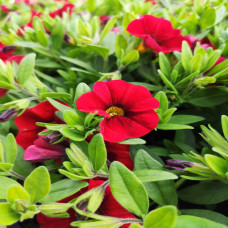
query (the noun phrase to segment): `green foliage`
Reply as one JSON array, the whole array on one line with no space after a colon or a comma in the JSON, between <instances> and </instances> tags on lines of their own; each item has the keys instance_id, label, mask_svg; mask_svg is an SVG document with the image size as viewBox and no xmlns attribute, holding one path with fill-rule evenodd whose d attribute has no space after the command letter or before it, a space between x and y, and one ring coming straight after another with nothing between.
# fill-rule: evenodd
<instances>
[{"instance_id":1,"label":"green foliage","mask_svg":"<svg viewBox=\"0 0 228 228\"><path fill-rule=\"evenodd\" d=\"M157 209L150 212L145 218L144 223L144 227L147 228L153 228L151 227L160 228L166 227L169 228L173 228L175 224L177 217L177 211L176 207L172 206L164 206L162 207Z\"/></svg>"},{"instance_id":2,"label":"green foliage","mask_svg":"<svg viewBox=\"0 0 228 228\"><path fill-rule=\"evenodd\" d=\"M136 176L122 164L116 161L111 164L109 173L110 175L110 185L112 193L117 201L124 207L128 210L132 212L140 217L144 217L146 214L148 210L149 205L147 193L144 186Z\"/></svg>"},{"instance_id":3,"label":"green foliage","mask_svg":"<svg viewBox=\"0 0 228 228\"><path fill-rule=\"evenodd\" d=\"M50 176L48 171L46 167L42 166L41 166L37 168L25 179L24 186L25 190L29 193L30 197L30 204L35 203L42 199L43 198L49 193L50 189Z\"/></svg>"}]
</instances>

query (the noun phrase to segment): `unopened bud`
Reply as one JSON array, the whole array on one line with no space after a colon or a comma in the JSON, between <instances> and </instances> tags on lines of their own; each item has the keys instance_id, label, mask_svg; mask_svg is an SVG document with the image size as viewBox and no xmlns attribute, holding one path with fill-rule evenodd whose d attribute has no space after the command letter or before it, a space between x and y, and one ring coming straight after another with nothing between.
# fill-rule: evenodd
<instances>
[{"instance_id":1,"label":"unopened bud","mask_svg":"<svg viewBox=\"0 0 228 228\"><path fill-rule=\"evenodd\" d=\"M72 208L72 204L68 203L50 203L46 204L43 204L39 206L39 209L42 213L47 214L63 213L67 211L71 206Z\"/></svg>"},{"instance_id":2,"label":"unopened bud","mask_svg":"<svg viewBox=\"0 0 228 228\"><path fill-rule=\"evenodd\" d=\"M15 51L16 50L16 46L10 45L12 46L6 46L1 49L2 53L7 53L11 51Z\"/></svg>"},{"instance_id":3,"label":"unopened bud","mask_svg":"<svg viewBox=\"0 0 228 228\"><path fill-rule=\"evenodd\" d=\"M20 212L25 212L28 206L28 204L26 200L18 199L16 199L13 203L12 207L15 211Z\"/></svg>"},{"instance_id":4,"label":"unopened bud","mask_svg":"<svg viewBox=\"0 0 228 228\"><path fill-rule=\"evenodd\" d=\"M185 168L189 168L194 166L194 164L198 164L197 163L181 160L173 160L171 159L166 161L167 165L165 165L165 168L168 169L172 170L174 169L182 171L184 171Z\"/></svg>"},{"instance_id":5,"label":"unopened bud","mask_svg":"<svg viewBox=\"0 0 228 228\"><path fill-rule=\"evenodd\" d=\"M18 110L13 108L11 108L3 112L0 116L0 122L6 122L11 118L17 115L18 114Z\"/></svg>"},{"instance_id":6,"label":"unopened bud","mask_svg":"<svg viewBox=\"0 0 228 228\"><path fill-rule=\"evenodd\" d=\"M62 136L62 134L57 131L53 131L53 132L47 135L43 138L44 140L51 144L53 144L59 140Z\"/></svg>"}]
</instances>

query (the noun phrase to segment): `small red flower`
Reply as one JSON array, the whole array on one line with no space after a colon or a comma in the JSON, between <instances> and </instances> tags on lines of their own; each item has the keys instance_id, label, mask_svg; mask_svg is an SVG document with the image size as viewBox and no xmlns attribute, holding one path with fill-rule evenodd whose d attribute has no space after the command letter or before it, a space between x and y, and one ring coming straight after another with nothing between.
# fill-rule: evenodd
<instances>
[{"instance_id":1,"label":"small red flower","mask_svg":"<svg viewBox=\"0 0 228 228\"><path fill-rule=\"evenodd\" d=\"M50 144L47 140L46 142L45 137L39 136L40 137L33 142L33 143L34 144L27 147L24 154L24 160L32 162L35 162L48 160L62 157L66 156L65 148L69 147L69 143L65 141L62 142L57 144Z\"/></svg>"},{"instance_id":2,"label":"small red flower","mask_svg":"<svg viewBox=\"0 0 228 228\"><path fill-rule=\"evenodd\" d=\"M15 118L15 123L17 126L19 130L18 134L16 138L17 143L25 149L29 146L32 145L35 140L39 138L38 133L44 130L46 128L36 125L36 122L51 122L62 123L62 122L54 113L58 110L47 101L44 101L31 108L27 109L23 114Z\"/></svg>"},{"instance_id":3,"label":"small red flower","mask_svg":"<svg viewBox=\"0 0 228 228\"><path fill-rule=\"evenodd\" d=\"M150 15L144 15L142 18L134 20L128 25L127 30L129 33L133 35L141 38L145 40L144 44L145 44L147 48L151 48L154 52L159 53L159 52L168 53L175 51L181 51L182 43L184 40L188 41L185 37L181 35L181 30L173 28L171 22L162 18L158 18Z\"/></svg>"},{"instance_id":4,"label":"small red flower","mask_svg":"<svg viewBox=\"0 0 228 228\"><path fill-rule=\"evenodd\" d=\"M111 216L119 218L136 218L135 216L125 209L116 201L111 192L110 186L107 186L105 192L104 198L102 203L99 209L97 210L101 213L98 213L107 216ZM73 227L69 224L74 221L77 221L77 216L76 212L71 209L67 212L71 215L70 216L69 218L51 218L46 216L41 213L37 214L37 219L41 226L41 228L66 228ZM105 182L102 180L95 180L91 179L89 182L89 186L85 189L83 189L79 192L67 198L60 201L58 202L65 203L66 203L73 199L77 197L81 194L87 191L99 186ZM131 225L130 224L126 224L121 226L121 228L127 228Z\"/></svg>"},{"instance_id":5,"label":"small red flower","mask_svg":"<svg viewBox=\"0 0 228 228\"><path fill-rule=\"evenodd\" d=\"M159 107L159 101L152 97L149 91L145 87L131 84L122 80L113 80L106 82L96 82L92 91L84 94L77 100L77 108L82 111L90 113L99 112L96 114L104 116L104 120L100 124L100 129L105 141L114 142L119 142L126 139L140 137L148 133L156 127L158 123L158 114L153 110Z\"/></svg>"},{"instance_id":6,"label":"small red flower","mask_svg":"<svg viewBox=\"0 0 228 228\"><path fill-rule=\"evenodd\" d=\"M1 7L1 11L5 13L10 13L11 10L4 4L2 4Z\"/></svg>"},{"instance_id":7,"label":"small red flower","mask_svg":"<svg viewBox=\"0 0 228 228\"><path fill-rule=\"evenodd\" d=\"M55 18L57 16L62 17L64 12L67 12L69 9L69 14L71 15L73 11L74 7L74 5L72 4L65 4L63 7L53 12L49 13L49 16L53 18Z\"/></svg>"},{"instance_id":8,"label":"small red flower","mask_svg":"<svg viewBox=\"0 0 228 228\"><path fill-rule=\"evenodd\" d=\"M33 10L31 10L31 16L30 21L26 24L22 25L17 31L17 35L22 36L23 36L22 30L23 32L24 28L29 27L29 28L33 28L33 23L32 25L33 17L37 16L38 17L42 16L41 15L41 12Z\"/></svg>"}]
</instances>

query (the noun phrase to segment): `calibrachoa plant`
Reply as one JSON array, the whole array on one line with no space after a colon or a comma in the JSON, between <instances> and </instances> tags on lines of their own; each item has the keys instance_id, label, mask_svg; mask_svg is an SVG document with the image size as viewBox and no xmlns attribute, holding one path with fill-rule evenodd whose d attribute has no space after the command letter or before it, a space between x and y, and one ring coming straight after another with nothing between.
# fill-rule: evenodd
<instances>
[{"instance_id":1,"label":"calibrachoa plant","mask_svg":"<svg viewBox=\"0 0 228 228\"><path fill-rule=\"evenodd\" d=\"M0 193L0 226L55 228L67 228L71 227L124 228L223 228L228 227L227 207L228 197L228 88L228 0L143 0L105 1L91 0L0 0Z\"/></svg>"}]
</instances>

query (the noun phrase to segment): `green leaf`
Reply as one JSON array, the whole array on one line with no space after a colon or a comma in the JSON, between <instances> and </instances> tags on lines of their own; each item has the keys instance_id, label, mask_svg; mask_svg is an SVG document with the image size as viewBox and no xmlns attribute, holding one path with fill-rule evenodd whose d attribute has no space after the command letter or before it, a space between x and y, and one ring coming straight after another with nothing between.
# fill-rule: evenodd
<instances>
[{"instance_id":1,"label":"green leaf","mask_svg":"<svg viewBox=\"0 0 228 228\"><path fill-rule=\"evenodd\" d=\"M222 127L224 135L227 141L228 139L228 116L222 115L221 119L222 123Z\"/></svg>"},{"instance_id":2,"label":"green leaf","mask_svg":"<svg viewBox=\"0 0 228 228\"><path fill-rule=\"evenodd\" d=\"M190 72L193 73L199 71L200 71L201 67L201 63L202 55L199 53L197 54L191 59L190 64Z\"/></svg>"},{"instance_id":3,"label":"green leaf","mask_svg":"<svg viewBox=\"0 0 228 228\"><path fill-rule=\"evenodd\" d=\"M177 205L177 200L178 200L176 192L173 181L160 181L158 182L148 183L144 183L144 187L145 186L149 196L151 199L160 205L166 205L168 204ZM134 159L134 164L135 170L158 170L165 171L165 168L163 168L163 165L154 159L145 151L141 149L137 151L137 152Z\"/></svg>"},{"instance_id":4,"label":"green leaf","mask_svg":"<svg viewBox=\"0 0 228 228\"><path fill-rule=\"evenodd\" d=\"M214 86L212 87L208 87L197 91L186 100L188 102L194 105L201 107L213 107L217 105L219 105L228 101L228 95L227 97L228 89L228 88L222 87L218 87Z\"/></svg>"},{"instance_id":5,"label":"green leaf","mask_svg":"<svg viewBox=\"0 0 228 228\"><path fill-rule=\"evenodd\" d=\"M192 52L187 42L185 41L183 41L182 44L181 58L181 62L186 72L186 73L190 73L190 62L192 58Z\"/></svg>"},{"instance_id":6,"label":"green leaf","mask_svg":"<svg viewBox=\"0 0 228 228\"><path fill-rule=\"evenodd\" d=\"M174 228L208 228L223 228L227 227L227 226L217 223L214 222L206 219L193 216L184 215L182 216L178 216L177 219L176 224Z\"/></svg>"},{"instance_id":7,"label":"green leaf","mask_svg":"<svg viewBox=\"0 0 228 228\"><path fill-rule=\"evenodd\" d=\"M161 52L159 54L159 65L162 73L169 79L170 77L171 71L171 67L169 61L165 55Z\"/></svg>"},{"instance_id":8,"label":"green leaf","mask_svg":"<svg viewBox=\"0 0 228 228\"><path fill-rule=\"evenodd\" d=\"M24 177L26 177L32 172L33 168L33 164L32 166L31 162L28 162L24 160L24 149L18 145L17 146L17 154L15 162L14 161L13 171L23 176Z\"/></svg>"},{"instance_id":9,"label":"green leaf","mask_svg":"<svg viewBox=\"0 0 228 228\"><path fill-rule=\"evenodd\" d=\"M123 61L121 61L123 65L127 65L134 62L138 61L139 57L139 54L137 50L133 50L127 54L122 60Z\"/></svg>"},{"instance_id":10,"label":"green leaf","mask_svg":"<svg viewBox=\"0 0 228 228\"><path fill-rule=\"evenodd\" d=\"M121 59L122 57L122 50L125 51L127 47L128 44L127 41L123 35L119 33L117 36L115 46L115 52L117 57Z\"/></svg>"},{"instance_id":11,"label":"green leaf","mask_svg":"<svg viewBox=\"0 0 228 228\"><path fill-rule=\"evenodd\" d=\"M10 204L13 204L15 200L20 199L25 200L29 205L30 199L29 194L24 189L24 188L19 185L12 185L8 188L7 199Z\"/></svg>"},{"instance_id":12,"label":"green leaf","mask_svg":"<svg viewBox=\"0 0 228 228\"><path fill-rule=\"evenodd\" d=\"M57 101L51 98L47 98L48 101L57 109L62 112L67 111L65 110L69 110L73 111L75 110L70 107L65 105L64 105Z\"/></svg>"},{"instance_id":13,"label":"green leaf","mask_svg":"<svg viewBox=\"0 0 228 228\"><path fill-rule=\"evenodd\" d=\"M67 124L72 125L83 125L84 122L83 121L76 113L70 110L65 110L63 114L64 114L64 119Z\"/></svg>"},{"instance_id":14,"label":"green leaf","mask_svg":"<svg viewBox=\"0 0 228 228\"><path fill-rule=\"evenodd\" d=\"M88 152L95 172L97 172L103 167L106 162L107 157L107 153L105 145L102 134L99 133L94 136L89 144L88 148Z\"/></svg>"},{"instance_id":15,"label":"green leaf","mask_svg":"<svg viewBox=\"0 0 228 228\"><path fill-rule=\"evenodd\" d=\"M13 164L9 163L0 163L0 171L6 171L7 172L11 170L13 166Z\"/></svg>"},{"instance_id":16,"label":"green leaf","mask_svg":"<svg viewBox=\"0 0 228 228\"><path fill-rule=\"evenodd\" d=\"M0 199L6 199L7 197L7 192L9 187L13 185L17 185L20 186L20 184L16 181L12 179L2 176L0 176Z\"/></svg>"},{"instance_id":17,"label":"green leaf","mask_svg":"<svg viewBox=\"0 0 228 228\"><path fill-rule=\"evenodd\" d=\"M19 66L17 74L17 78L19 82L19 84L23 86L29 79L33 74L35 65L35 59L36 55L33 53L26 55L22 60Z\"/></svg>"},{"instance_id":18,"label":"green leaf","mask_svg":"<svg viewBox=\"0 0 228 228\"><path fill-rule=\"evenodd\" d=\"M88 212L93 213L99 208L104 198L105 190L105 189L101 187L99 188L99 187L92 190L93 192L90 198L89 199L87 206L87 208Z\"/></svg>"},{"instance_id":19,"label":"green leaf","mask_svg":"<svg viewBox=\"0 0 228 228\"><path fill-rule=\"evenodd\" d=\"M58 50L62 45L63 40L64 36L64 33L65 29L63 23L60 21L58 21L55 26L54 29L53 29L51 34L52 46L53 49Z\"/></svg>"},{"instance_id":20,"label":"green leaf","mask_svg":"<svg viewBox=\"0 0 228 228\"><path fill-rule=\"evenodd\" d=\"M157 209L150 212L145 218L144 223L144 227L147 228L173 228L175 224L177 216L177 211L176 207L172 206L164 206L162 207Z\"/></svg>"},{"instance_id":21,"label":"green leaf","mask_svg":"<svg viewBox=\"0 0 228 228\"><path fill-rule=\"evenodd\" d=\"M94 177L95 176L86 177L88 176L82 176L74 174L62 169L59 169L59 172L64 175L73 180L79 180L90 179Z\"/></svg>"},{"instance_id":22,"label":"green leaf","mask_svg":"<svg viewBox=\"0 0 228 228\"><path fill-rule=\"evenodd\" d=\"M166 95L163 91L159 91L155 96L154 99L155 97L158 101L159 99L160 105L159 109L160 109L162 113L166 111L167 109L168 111L168 100Z\"/></svg>"},{"instance_id":23,"label":"green leaf","mask_svg":"<svg viewBox=\"0 0 228 228\"><path fill-rule=\"evenodd\" d=\"M75 129L73 129L65 127L65 128L60 129L61 134L66 137L72 139L70 140L78 141L82 141L87 137L81 132L79 132Z\"/></svg>"},{"instance_id":24,"label":"green leaf","mask_svg":"<svg viewBox=\"0 0 228 228\"><path fill-rule=\"evenodd\" d=\"M205 118L201 116L191 115L174 115L176 116L172 116L169 121L168 123L175 124L189 124L197 122L199 122L205 119Z\"/></svg>"},{"instance_id":25,"label":"green leaf","mask_svg":"<svg viewBox=\"0 0 228 228\"><path fill-rule=\"evenodd\" d=\"M24 183L24 187L27 192L29 193L30 197L30 203L32 204L37 202L43 198L49 193L51 184L50 181L50 176L48 171L46 167L42 166L40 166L34 170L26 179Z\"/></svg>"},{"instance_id":26,"label":"green leaf","mask_svg":"<svg viewBox=\"0 0 228 228\"><path fill-rule=\"evenodd\" d=\"M181 210L181 215L192 215L194 216L203 218L211 220L215 222L223 224L228 226L228 218L225 216L221 214L214 211L207 210L203 209L183 209L185 210Z\"/></svg>"},{"instance_id":27,"label":"green leaf","mask_svg":"<svg viewBox=\"0 0 228 228\"><path fill-rule=\"evenodd\" d=\"M146 141L140 138L134 138L130 139L127 139L120 142L119 143L119 144L134 145L142 144L146 144Z\"/></svg>"},{"instance_id":28,"label":"green leaf","mask_svg":"<svg viewBox=\"0 0 228 228\"><path fill-rule=\"evenodd\" d=\"M80 82L76 88L75 96L75 100L76 100L82 95L86 93L91 91L90 87L86 84L82 82L81 84Z\"/></svg>"},{"instance_id":29,"label":"green leaf","mask_svg":"<svg viewBox=\"0 0 228 228\"><path fill-rule=\"evenodd\" d=\"M206 8L208 9L204 10L200 18L200 24L203 29L207 28L211 26L215 23L216 17L216 10L213 8Z\"/></svg>"},{"instance_id":30,"label":"green leaf","mask_svg":"<svg viewBox=\"0 0 228 228\"><path fill-rule=\"evenodd\" d=\"M171 89L172 89L175 94L178 94L178 92L174 86L163 73L159 70L158 71L158 72L161 78L165 85L169 87Z\"/></svg>"},{"instance_id":31,"label":"green leaf","mask_svg":"<svg viewBox=\"0 0 228 228\"><path fill-rule=\"evenodd\" d=\"M170 172L158 170L137 170L133 172L141 182L151 182L167 180L178 179L178 177L174 174Z\"/></svg>"},{"instance_id":32,"label":"green leaf","mask_svg":"<svg viewBox=\"0 0 228 228\"><path fill-rule=\"evenodd\" d=\"M157 129L164 130L174 130L189 129L194 129L194 128L188 125L176 124L169 123L165 123L163 124L159 124L157 127Z\"/></svg>"},{"instance_id":33,"label":"green leaf","mask_svg":"<svg viewBox=\"0 0 228 228\"><path fill-rule=\"evenodd\" d=\"M90 50L99 55L103 57L103 58L107 58L109 55L109 49L104 47L90 44L90 45L87 46Z\"/></svg>"},{"instance_id":34,"label":"green leaf","mask_svg":"<svg viewBox=\"0 0 228 228\"><path fill-rule=\"evenodd\" d=\"M134 223L132 223L129 228L142 228L142 226L138 224Z\"/></svg>"},{"instance_id":35,"label":"green leaf","mask_svg":"<svg viewBox=\"0 0 228 228\"><path fill-rule=\"evenodd\" d=\"M48 38L47 38L45 30L43 24L41 22L39 17L35 16L34 18L33 16L33 28L34 28L37 39L40 44L46 47L48 44Z\"/></svg>"},{"instance_id":36,"label":"green leaf","mask_svg":"<svg viewBox=\"0 0 228 228\"><path fill-rule=\"evenodd\" d=\"M208 154L207 153L204 157L208 165L213 171L219 175L224 176L226 176L226 174L228 170L228 161L224 160L224 159L214 155Z\"/></svg>"},{"instance_id":37,"label":"green leaf","mask_svg":"<svg viewBox=\"0 0 228 228\"><path fill-rule=\"evenodd\" d=\"M6 142L6 161L9 163L14 164L17 154L17 146L16 141L12 133L11 133L7 135Z\"/></svg>"},{"instance_id":38,"label":"green leaf","mask_svg":"<svg viewBox=\"0 0 228 228\"><path fill-rule=\"evenodd\" d=\"M183 189L179 192L179 197L183 200L191 203L198 204L207 204L205 205L215 204L228 200L228 185L223 183L214 181L212 182L205 183L203 182L189 186Z\"/></svg>"},{"instance_id":39,"label":"green leaf","mask_svg":"<svg viewBox=\"0 0 228 228\"><path fill-rule=\"evenodd\" d=\"M115 23L117 19L117 16L113 17L107 22L107 23L101 33L100 38L100 44L104 38L108 33L109 32L111 31L114 26Z\"/></svg>"},{"instance_id":40,"label":"green leaf","mask_svg":"<svg viewBox=\"0 0 228 228\"><path fill-rule=\"evenodd\" d=\"M10 205L9 203L0 203L0 224L3 225L11 225L17 222L20 218L20 214L13 210Z\"/></svg>"},{"instance_id":41,"label":"green leaf","mask_svg":"<svg viewBox=\"0 0 228 228\"><path fill-rule=\"evenodd\" d=\"M59 181L54 183L51 185L51 189L48 195L38 202L45 203L56 202L65 198L72 195L77 192L81 189L88 186L88 183L86 182L80 181L76 181L69 179L63 179Z\"/></svg>"},{"instance_id":42,"label":"green leaf","mask_svg":"<svg viewBox=\"0 0 228 228\"><path fill-rule=\"evenodd\" d=\"M140 217L144 217L147 213L149 205L148 197L144 186L143 185L134 174L134 173L127 169L122 163L115 161L111 164L109 172L110 178L110 185L112 193L116 200L125 208Z\"/></svg>"},{"instance_id":43,"label":"green leaf","mask_svg":"<svg viewBox=\"0 0 228 228\"><path fill-rule=\"evenodd\" d=\"M61 99L67 98L71 98L72 96L72 95L67 93L53 92L42 92L44 93L40 93L41 98L44 99L48 97L51 98L57 98L61 97Z\"/></svg>"},{"instance_id":44,"label":"green leaf","mask_svg":"<svg viewBox=\"0 0 228 228\"><path fill-rule=\"evenodd\" d=\"M81 67L82 68L83 68L91 72L96 73L98 72L90 65L83 61L79 60L75 58L71 58L63 56L60 57L60 58L66 61L74 64Z\"/></svg>"}]
</instances>

